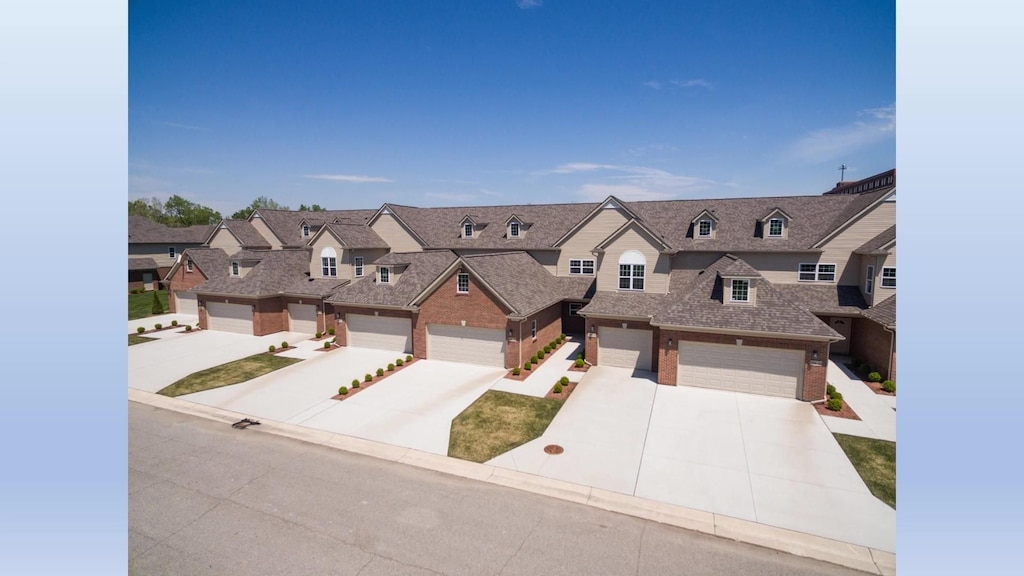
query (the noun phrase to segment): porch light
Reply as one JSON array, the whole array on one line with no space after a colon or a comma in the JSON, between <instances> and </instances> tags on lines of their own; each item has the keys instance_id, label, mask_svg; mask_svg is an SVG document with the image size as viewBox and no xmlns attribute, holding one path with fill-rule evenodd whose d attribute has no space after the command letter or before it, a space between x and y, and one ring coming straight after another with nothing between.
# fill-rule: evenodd
<instances>
[{"instance_id":1,"label":"porch light","mask_svg":"<svg viewBox=\"0 0 1024 576\"><path fill-rule=\"evenodd\" d=\"M673 344L673 339L670 337L668 340L668 347L671 347Z\"/></svg>"},{"instance_id":2,"label":"porch light","mask_svg":"<svg viewBox=\"0 0 1024 576\"><path fill-rule=\"evenodd\" d=\"M508 333L509 338L513 337L513 329L511 328L509 328Z\"/></svg>"},{"instance_id":3,"label":"porch light","mask_svg":"<svg viewBox=\"0 0 1024 576\"><path fill-rule=\"evenodd\" d=\"M817 350L813 350L812 353L812 358L813 360L817 360L818 358L818 354Z\"/></svg>"}]
</instances>

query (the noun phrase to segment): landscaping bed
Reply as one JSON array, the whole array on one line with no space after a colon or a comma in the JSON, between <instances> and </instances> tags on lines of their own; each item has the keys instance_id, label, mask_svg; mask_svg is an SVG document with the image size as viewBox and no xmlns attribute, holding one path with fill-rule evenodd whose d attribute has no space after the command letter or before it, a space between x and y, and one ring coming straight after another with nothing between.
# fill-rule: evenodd
<instances>
[{"instance_id":1,"label":"landscaping bed","mask_svg":"<svg viewBox=\"0 0 1024 576\"><path fill-rule=\"evenodd\" d=\"M151 329L147 329L143 326L139 326L135 329L137 335L149 334L179 328L184 328L183 332L188 332L192 330L192 327L188 325L181 325L174 319L170 324L164 325L160 323L156 323Z\"/></svg>"},{"instance_id":2,"label":"landscaping bed","mask_svg":"<svg viewBox=\"0 0 1024 576\"><path fill-rule=\"evenodd\" d=\"M896 443L888 441L847 435L836 433L835 438L873 495L891 507L896 509Z\"/></svg>"},{"instance_id":3,"label":"landscaping bed","mask_svg":"<svg viewBox=\"0 0 1024 576\"><path fill-rule=\"evenodd\" d=\"M285 341L281 343L281 346L270 345L267 353L271 355L275 355L281 352L288 350L294 349L297 347L290 345Z\"/></svg>"},{"instance_id":4,"label":"landscaping bed","mask_svg":"<svg viewBox=\"0 0 1024 576\"><path fill-rule=\"evenodd\" d=\"M858 420L861 420L853 410L843 399L842 394L837 391L833 385L827 384L826 393L826 401L822 403L818 403L814 404L815 409L822 415Z\"/></svg>"},{"instance_id":5,"label":"landscaping bed","mask_svg":"<svg viewBox=\"0 0 1024 576\"><path fill-rule=\"evenodd\" d=\"M565 344L566 340L566 336L563 333L547 345L542 350L535 354L526 362L520 367L516 367L512 369L506 374L505 378L512 380L521 381L529 377L535 369L544 364L547 360L551 359L555 352Z\"/></svg>"},{"instance_id":6,"label":"landscaping bed","mask_svg":"<svg viewBox=\"0 0 1024 576\"><path fill-rule=\"evenodd\" d=\"M448 454L451 457L482 463L541 436L565 402L560 399L538 398L490 389L452 421Z\"/></svg>"},{"instance_id":7,"label":"landscaping bed","mask_svg":"<svg viewBox=\"0 0 1024 576\"><path fill-rule=\"evenodd\" d=\"M873 371L868 365L855 361L848 363L844 365L863 382L867 386L877 394L891 396L895 396L895 382L891 380L882 381L879 373ZM891 390L885 390L886 383L891 383Z\"/></svg>"},{"instance_id":8,"label":"landscaping bed","mask_svg":"<svg viewBox=\"0 0 1024 576\"><path fill-rule=\"evenodd\" d=\"M554 385L543 398L550 399L555 399L565 401L575 389L578 383L569 381L565 377L560 381L561 389L559 392L554 391L559 387Z\"/></svg>"},{"instance_id":9,"label":"landscaping bed","mask_svg":"<svg viewBox=\"0 0 1024 576\"><path fill-rule=\"evenodd\" d=\"M173 397L189 394L244 382L301 361L301 359L282 357L266 353L259 353L254 355L191 374L158 391L158 394Z\"/></svg>"},{"instance_id":10,"label":"landscaping bed","mask_svg":"<svg viewBox=\"0 0 1024 576\"><path fill-rule=\"evenodd\" d=\"M396 359L396 361L383 368L379 368L375 374L366 374L360 379L354 379L350 384L341 386L337 394L330 399L341 401L350 398L359 392L404 369L419 360L411 356L407 356L403 359Z\"/></svg>"}]
</instances>

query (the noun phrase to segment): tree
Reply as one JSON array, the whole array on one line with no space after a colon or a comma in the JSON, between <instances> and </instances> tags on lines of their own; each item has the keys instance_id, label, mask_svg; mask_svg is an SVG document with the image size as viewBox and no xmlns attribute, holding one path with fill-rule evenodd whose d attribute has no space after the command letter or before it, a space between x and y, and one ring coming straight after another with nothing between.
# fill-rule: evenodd
<instances>
[{"instance_id":1,"label":"tree","mask_svg":"<svg viewBox=\"0 0 1024 576\"><path fill-rule=\"evenodd\" d=\"M184 227L205 224L215 224L223 218L220 213L210 208L187 200L177 195L173 195L164 204L164 211L168 226L177 227Z\"/></svg>"},{"instance_id":2,"label":"tree","mask_svg":"<svg viewBox=\"0 0 1024 576\"><path fill-rule=\"evenodd\" d=\"M142 216L159 223L166 223L163 203L154 197L149 199L137 199L128 203L128 214Z\"/></svg>"},{"instance_id":3,"label":"tree","mask_svg":"<svg viewBox=\"0 0 1024 576\"><path fill-rule=\"evenodd\" d=\"M231 219L246 219L254 210L262 208L266 209L285 210L289 210L289 207L284 205L279 204L275 201L265 196L260 196L253 201L249 206L238 211L231 215Z\"/></svg>"},{"instance_id":4,"label":"tree","mask_svg":"<svg viewBox=\"0 0 1024 576\"><path fill-rule=\"evenodd\" d=\"M317 212L326 211L326 209L317 204L313 204L312 206L308 206L302 203L298 209L300 211L308 211Z\"/></svg>"}]
</instances>

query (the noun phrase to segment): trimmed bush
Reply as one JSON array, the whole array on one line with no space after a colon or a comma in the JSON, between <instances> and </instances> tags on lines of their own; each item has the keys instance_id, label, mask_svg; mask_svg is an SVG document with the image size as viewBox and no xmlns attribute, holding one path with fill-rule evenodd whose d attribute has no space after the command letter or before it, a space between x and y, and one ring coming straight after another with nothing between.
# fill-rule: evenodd
<instances>
[{"instance_id":1,"label":"trimmed bush","mask_svg":"<svg viewBox=\"0 0 1024 576\"><path fill-rule=\"evenodd\" d=\"M323 334L319 331L315 332L315 338L319 339L320 338L321 338Z\"/></svg>"},{"instance_id":2,"label":"trimmed bush","mask_svg":"<svg viewBox=\"0 0 1024 576\"><path fill-rule=\"evenodd\" d=\"M537 353L538 360L539 359L543 359L545 355L546 354L544 350L539 350Z\"/></svg>"},{"instance_id":3,"label":"trimmed bush","mask_svg":"<svg viewBox=\"0 0 1024 576\"><path fill-rule=\"evenodd\" d=\"M569 380L568 377L564 376L560 378L559 382L564 386L569 384Z\"/></svg>"},{"instance_id":4,"label":"trimmed bush","mask_svg":"<svg viewBox=\"0 0 1024 576\"><path fill-rule=\"evenodd\" d=\"M160 323L156 323L154 326L156 330L158 330L162 329L163 325Z\"/></svg>"},{"instance_id":5,"label":"trimmed bush","mask_svg":"<svg viewBox=\"0 0 1024 576\"><path fill-rule=\"evenodd\" d=\"M563 389L563 384L562 386L561 382L556 382L553 388L553 392L557 394L558 394L562 393Z\"/></svg>"},{"instance_id":6,"label":"trimmed bush","mask_svg":"<svg viewBox=\"0 0 1024 576\"><path fill-rule=\"evenodd\" d=\"M538 356L537 354L533 354L530 359L530 363L534 364L538 363Z\"/></svg>"},{"instance_id":7,"label":"trimmed bush","mask_svg":"<svg viewBox=\"0 0 1024 576\"><path fill-rule=\"evenodd\" d=\"M524 370L529 371L532 369L532 363L530 362L526 362L523 367Z\"/></svg>"},{"instance_id":8,"label":"trimmed bush","mask_svg":"<svg viewBox=\"0 0 1024 576\"><path fill-rule=\"evenodd\" d=\"M382 368L378 368L376 372L376 374L378 377L382 377L384 374L384 369Z\"/></svg>"},{"instance_id":9,"label":"trimmed bush","mask_svg":"<svg viewBox=\"0 0 1024 576\"><path fill-rule=\"evenodd\" d=\"M364 379L365 382L371 382L373 378L373 376L372 375L368 373L369 374L365 374Z\"/></svg>"},{"instance_id":10,"label":"trimmed bush","mask_svg":"<svg viewBox=\"0 0 1024 576\"><path fill-rule=\"evenodd\" d=\"M190 332L192 329L191 325L185 325L185 332Z\"/></svg>"},{"instance_id":11,"label":"trimmed bush","mask_svg":"<svg viewBox=\"0 0 1024 576\"><path fill-rule=\"evenodd\" d=\"M578 353L576 357L576 360L583 360L583 355L582 353Z\"/></svg>"},{"instance_id":12,"label":"trimmed bush","mask_svg":"<svg viewBox=\"0 0 1024 576\"><path fill-rule=\"evenodd\" d=\"M881 382L882 378L881 379L881 374L877 372L870 372L868 375L868 380L871 382Z\"/></svg>"},{"instance_id":13,"label":"trimmed bush","mask_svg":"<svg viewBox=\"0 0 1024 576\"><path fill-rule=\"evenodd\" d=\"M137 329L137 333L141 335L144 331L145 333L145 328L141 326L140 325Z\"/></svg>"},{"instance_id":14,"label":"trimmed bush","mask_svg":"<svg viewBox=\"0 0 1024 576\"><path fill-rule=\"evenodd\" d=\"M151 313L154 314L163 314L163 308L158 295L158 291L154 291L152 300Z\"/></svg>"},{"instance_id":15,"label":"trimmed bush","mask_svg":"<svg viewBox=\"0 0 1024 576\"><path fill-rule=\"evenodd\" d=\"M289 347L287 342L286 341L282 341L281 346L281 348L287 348Z\"/></svg>"},{"instance_id":16,"label":"trimmed bush","mask_svg":"<svg viewBox=\"0 0 1024 576\"><path fill-rule=\"evenodd\" d=\"M584 360L581 358L577 358L574 363L576 368L583 368L584 364Z\"/></svg>"},{"instance_id":17,"label":"trimmed bush","mask_svg":"<svg viewBox=\"0 0 1024 576\"><path fill-rule=\"evenodd\" d=\"M387 366L387 371L390 372L391 372L395 370L395 365L391 363L390 362Z\"/></svg>"},{"instance_id":18,"label":"trimmed bush","mask_svg":"<svg viewBox=\"0 0 1024 576\"><path fill-rule=\"evenodd\" d=\"M862 374L865 374L871 371L869 366L865 363L861 362L857 364L857 371Z\"/></svg>"},{"instance_id":19,"label":"trimmed bush","mask_svg":"<svg viewBox=\"0 0 1024 576\"><path fill-rule=\"evenodd\" d=\"M515 377L516 376L520 375L521 371L520 366L519 368L518 366L513 368L512 373Z\"/></svg>"},{"instance_id":20,"label":"trimmed bush","mask_svg":"<svg viewBox=\"0 0 1024 576\"><path fill-rule=\"evenodd\" d=\"M399 367L403 366L404 362L401 358L398 359L396 359L395 364L395 365Z\"/></svg>"},{"instance_id":21,"label":"trimmed bush","mask_svg":"<svg viewBox=\"0 0 1024 576\"><path fill-rule=\"evenodd\" d=\"M886 380L882 382L881 386L883 390L890 393L894 393L896 389L895 381L891 380Z\"/></svg>"},{"instance_id":22,"label":"trimmed bush","mask_svg":"<svg viewBox=\"0 0 1024 576\"><path fill-rule=\"evenodd\" d=\"M331 336L335 336L336 332L335 327L334 329L333 327L328 329L328 334Z\"/></svg>"},{"instance_id":23,"label":"trimmed bush","mask_svg":"<svg viewBox=\"0 0 1024 576\"><path fill-rule=\"evenodd\" d=\"M270 353L274 353L276 351L276 347L273 345L269 345L268 350Z\"/></svg>"},{"instance_id":24,"label":"trimmed bush","mask_svg":"<svg viewBox=\"0 0 1024 576\"><path fill-rule=\"evenodd\" d=\"M565 334L563 333L562 332L559 336L559 339L563 341L567 338Z\"/></svg>"},{"instance_id":25,"label":"trimmed bush","mask_svg":"<svg viewBox=\"0 0 1024 576\"><path fill-rule=\"evenodd\" d=\"M343 386L341 386L338 390L338 394L341 395L347 395L348 391L347 387ZM356 384L358 384L358 381L356 381Z\"/></svg>"},{"instance_id":26,"label":"trimmed bush","mask_svg":"<svg viewBox=\"0 0 1024 576\"><path fill-rule=\"evenodd\" d=\"M836 398L834 398L827 401L827 408L832 411L838 411L842 409L843 405L843 400Z\"/></svg>"},{"instance_id":27,"label":"trimmed bush","mask_svg":"<svg viewBox=\"0 0 1024 576\"><path fill-rule=\"evenodd\" d=\"M832 399L843 400L843 395L839 392L837 391L830 395L831 400Z\"/></svg>"},{"instance_id":28,"label":"trimmed bush","mask_svg":"<svg viewBox=\"0 0 1024 576\"><path fill-rule=\"evenodd\" d=\"M548 347L551 349L548 351L556 349L558 346L558 345L557 341L551 341L548 345Z\"/></svg>"},{"instance_id":29,"label":"trimmed bush","mask_svg":"<svg viewBox=\"0 0 1024 576\"><path fill-rule=\"evenodd\" d=\"M836 388L831 384L827 384L827 395L831 397L836 391Z\"/></svg>"},{"instance_id":30,"label":"trimmed bush","mask_svg":"<svg viewBox=\"0 0 1024 576\"><path fill-rule=\"evenodd\" d=\"M353 379L351 385L354 388L358 388L360 383L358 379Z\"/></svg>"},{"instance_id":31,"label":"trimmed bush","mask_svg":"<svg viewBox=\"0 0 1024 576\"><path fill-rule=\"evenodd\" d=\"M178 326L178 321L176 320L172 320L171 322L171 326L174 327Z\"/></svg>"},{"instance_id":32,"label":"trimmed bush","mask_svg":"<svg viewBox=\"0 0 1024 576\"><path fill-rule=\"evenodd\" d=\"M546 354L550 353L552 349L553 348L549 345L545 345L543 348L543 352Z\"/></svg>"},{"instance_id":33,"label":"trimmed bush","mask_svg":"<svg viewBox=\"0 0 1024 576\"><path fill-rule=\"evenodd\" d=\"M325 349L329 349L331 346L331 342L325 340L323 348Z\"/></svg>"},{"instance_id":34,"label":"trimmed bush","mask_svg":"<svg viewBox=\"0 0 1024 576\"><path fill-rule=\"evenodd\" d=\"M413 356L411 355L407 355L405 359L407 363L408 362L412 362L413 360Z\"/></svg>"}]
</instances>

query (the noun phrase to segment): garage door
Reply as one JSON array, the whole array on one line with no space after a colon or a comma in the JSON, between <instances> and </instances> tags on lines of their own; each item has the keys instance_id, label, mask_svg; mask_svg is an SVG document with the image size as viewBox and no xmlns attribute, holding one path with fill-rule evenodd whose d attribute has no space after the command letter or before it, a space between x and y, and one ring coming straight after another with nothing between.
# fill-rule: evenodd
<instances>
[{"instance_id":1,"label":"garage door","mask_svg":"<svg viewBox=\"0 0 1024 576\"><path fill-rule=\"evenodd\" d=\"M485 365L505 368L505 339L503 330L436 324L429 324L427 358L434 359Z\"/></svg>"},{"instance_id":2,"label":"garage door","mask_svg":"<svg viewBox=\"0 0 1024 576\"><path fill-rule=\"evenodd\" d=\"M347 314L346 319L349 346L389 350L409 354L412 350L412 341L411 320L407 318L381 317L367 315Z\"/></svg>"},{"instance_id":3,"label":"garage door","mask_svg":"<svg viewBox=\"0 0 1024 576\"><path fill-rule=\"evenodd\" d=\"M253 334L253 317L252 306L245 304L240 304L209 302L207 308L209 329L214 330L246 334Z\"/></svg>"},{"instance_id":4,"label":"garage door","mask_svg":"<svg viewBox=\"0 0 1024 576\"><path fill-rule=\"evenodd\" d=\"M597 363L601 365L623 367L651 371L652 360L653 330L638 330L607 327L598 327L599 346Z\"/></svg>"},{"instance_id":5,"label":"garage door","mask_svg":"<svg viewBox=\"0 0 1024 576\"><path fill-rule=\"evenodd\" d=\"M197 294L184 291L175 291L176 309L176 313L183 314L198 315L197 298Z\"/></svg>"},{"instance_id":6,"label":"garage door","mask_svg":"<svg viewBox=\"0 0 1024 576\"><path fill-rule=\"evenodd\" d=\"M314 334L319 330L318 326L316 306L314 305L288 303L289 331L310 334Z\"/></svg>"},{"instance_id":7,"label":"garage door","mask_svg":"<svg viewBox=\"0 0 1024 576\"><path fill-rule=\"evenodd\" d=\"M679 368L677 372L677 384L789 398L795 398L800 385L803 369L804 352L798 351L758 347L680 342L679 349Z\"/></svg>"}]
</instances>

